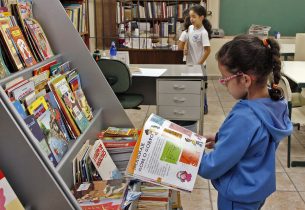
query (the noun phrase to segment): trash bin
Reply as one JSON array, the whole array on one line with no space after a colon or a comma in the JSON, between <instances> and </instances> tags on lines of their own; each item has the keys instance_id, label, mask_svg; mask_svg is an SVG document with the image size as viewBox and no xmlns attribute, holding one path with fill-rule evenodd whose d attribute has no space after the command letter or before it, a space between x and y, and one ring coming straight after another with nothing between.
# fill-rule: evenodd
<instances>
[{"instance_id":1,"label":"trash bin","mask_svg":"<svg viewBox=\"0 0 305 210\"><path fill-rule=\"evenodd\" d=\"M175 120L171 120L172 122L181 126L187 129L192 131L193 132L197 133L197 121L191 121Z\"/></svg>"}]
</instances>

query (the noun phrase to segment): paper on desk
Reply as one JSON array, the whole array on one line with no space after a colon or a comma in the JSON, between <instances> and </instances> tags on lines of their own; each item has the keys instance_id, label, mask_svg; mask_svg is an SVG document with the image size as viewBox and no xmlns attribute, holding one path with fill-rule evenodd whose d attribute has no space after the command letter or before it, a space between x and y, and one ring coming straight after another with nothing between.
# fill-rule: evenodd
<instances>
[{"instance_id":1,"label":"paper on desk","mask_svg":"<svg viewBox=\"0 0 305 210\"><path fill-rule=\"evenodd\" d=\"M193 73L189 72L191 73L181 73L181 76L203 76L203 74L201 73Z\"/></svg>"},{"instance_id":2,"label":"paper on desk","mask_svg":"<svg viewBox=\"0 0 305 210\"><path fill-rule=\"evenodd\" d=\"M136 76L151 77L158 77L165 73L167 69L163 69L151 68L139 68L138 71L134 71L132 72L132 76Z\"/></svg>"}]
</instances>

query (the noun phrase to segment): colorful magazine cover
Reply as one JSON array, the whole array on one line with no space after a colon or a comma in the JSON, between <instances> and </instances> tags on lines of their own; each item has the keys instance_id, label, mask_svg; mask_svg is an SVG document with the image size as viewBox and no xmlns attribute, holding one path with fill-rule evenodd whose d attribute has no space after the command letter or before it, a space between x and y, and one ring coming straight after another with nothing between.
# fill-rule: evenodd
<instances>
[{"instance_id":1,"label":"colorful magazine cover","mask_svg":"<svg viewBox=\"0 0 305 210\"><path fill-rule=\"evenodd\" d=\"M9 28L11 35L13 43L17 46L18 50L19 51L26 66L29 67L37 63L24 37L21 30L20 30L19 26L15 26Z\"/></svg>"},{"instance_id":2,"label":"colorful magazine cover","mask_svg":"<svg viewBox=\"0 0 305 210\"><path fill-rule=\"evenodd\" d=\"M84 132L87 127L88 127L89 123L89 122L82 110L80 106L75 98L73 93L70 88L69 85L64 76L59 76L57 82L52 83L56 92L61 99L65 105L66 109L68 110L81 132Z\"/></svg>"},{"instance_id":3,"label":"colorful magazine cover","mask_svg":"<svg viewBox=\"0 0 305 210\"><path fill-rule=\"evenodd\" d=\"M0 169L0 209L3 210L24 210L24 208L10 185L7 180L2 171Z\"/></svg>"},{"instance_id":4,"label":"colorful magazine cover","mask_svg":"<svg viewBox=\"0 0 305 210\"><path fill-rule=\"evenodd\" d=\"M55 115L55 119L57 123L60 128L60 130L64 133L65 137L69 142L71 139L69 135L69 133L67 129L63 120L64 117L62 113L61 112L60 108L59 108L54 95L52 92L50 92L45 95L45 99L49 107L49 108L54 115Z\"/></svg>"},{"instance_id":5,"label":"colorful magazine cover","mask_svg":"<svg viewBox=\"0 0 305 210\"><path fill-rule=\"evenodd\" d=\"M126 173L127 174L144 181L150 182L183 191L190 192L193 190L203 152L204 151L206 139L193 132L160 117L154 114L152 114L145 123L143 130L138 140L130 160Z\"/></svg>"}]
</instances>

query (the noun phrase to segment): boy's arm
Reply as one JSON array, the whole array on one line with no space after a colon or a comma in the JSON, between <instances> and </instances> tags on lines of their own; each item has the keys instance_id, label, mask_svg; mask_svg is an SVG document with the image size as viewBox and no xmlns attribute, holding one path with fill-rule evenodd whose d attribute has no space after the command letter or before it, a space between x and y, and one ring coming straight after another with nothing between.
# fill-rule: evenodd
<instances>
[{"instance_id":1,"label":"boy's arm","mask_svg":"<svg viewBox=\"0 0 305 210\"><path fill-rule=\"evenodd\" d=\"M209 55L211 51L211 50L210 46L204 46L204 52L198 63L199 64L201 65L205 62Z\"/></svg>"},{"instance_id":2,"label":"boy's arm","mask_svg":"<svg viewBox=\"0 0 305 210\"><path fill-rule=\"evenodd\" d=\"M187 41L184 45L184 50L183 48L184 52L184 55L187 55L188 53L188 43Z\"/></svg>"}]
</instances>

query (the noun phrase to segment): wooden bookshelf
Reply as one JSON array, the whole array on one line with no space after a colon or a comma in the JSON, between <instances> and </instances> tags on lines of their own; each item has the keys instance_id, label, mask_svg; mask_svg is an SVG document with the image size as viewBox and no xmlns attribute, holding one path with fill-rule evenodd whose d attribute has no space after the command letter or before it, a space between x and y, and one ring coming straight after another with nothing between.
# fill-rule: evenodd
<instances>
[{"instance_id":1,"label":"wooden bookshelf","mask_svg":"<svg viewBox=\"0 0 305 210\"><path fill-rule=\"evenodd\" d=\"M108 50L112 41L115 41L118 50L129 51L130 63L171 63L173 64L182 63L183 56L181 52L171 50L171 46L178 44L178 40L181 33L184 29L183 22L183 10L189 7L193 4L199 4L202 0L115 0L96 0L96 18L97 22L96 27L96 40L98 49ZM162 5L166 7L166 12L159 11ZM139 28L139 37L135 32L135 28ZM170 58L164 61L163 57L165 54ZM202 1L207 5L207 0ZM142 8L140 14L139 8ZM148 26L144 27L146 23ZM151 57L157 57L156 59Z\"/></svg>"}]
</instances>

